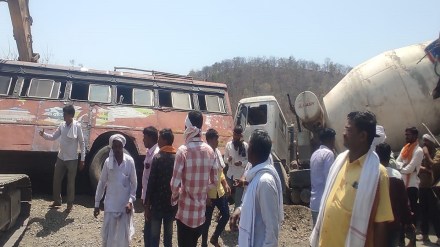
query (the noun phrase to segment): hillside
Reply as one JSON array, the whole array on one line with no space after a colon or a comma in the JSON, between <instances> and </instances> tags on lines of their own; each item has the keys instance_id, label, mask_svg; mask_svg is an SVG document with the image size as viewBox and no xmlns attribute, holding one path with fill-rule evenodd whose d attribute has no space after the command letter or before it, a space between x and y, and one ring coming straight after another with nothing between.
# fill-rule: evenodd
<instances>
[{"instance_id":1,"label":"hillside","mask_svg":"<svg viewBox=\"0 0 440 247\"><path fill-rule=\"evenodd\" d=\"M275 95L290 124L294 120L290 111L287 96L288 92L291 96L293 101L300 92L307 90L312 91L321 99L338 82L346 75L351 68L334 62L328 59L322 64L318 64L312 61L301 60L297 60L293 57L283 58L263 58L259 57L255 58L249 58L237 57L204 67L198 71L192 71L188 74L197 79L218 82L222 82L227 84L230 97L232 110L235 112L238 102L241 98L265 95Z\"/></svg>"}]
</instances>

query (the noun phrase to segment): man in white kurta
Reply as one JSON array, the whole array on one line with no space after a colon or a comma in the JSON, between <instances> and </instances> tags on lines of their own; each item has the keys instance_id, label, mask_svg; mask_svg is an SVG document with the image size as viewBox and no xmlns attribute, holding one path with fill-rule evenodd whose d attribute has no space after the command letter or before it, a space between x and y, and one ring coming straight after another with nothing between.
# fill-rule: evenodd
<instances>
[{"instance_id":1,"label":"man in white kurta","mask_svg":"<svg viewBox=\"0 0 440 247\"><path fill-rule=\"evenodd\" d=\"M109 156L105 161L96 192L94 215L96 218L99 214L99 205L105 191L106 193L104 204L104 220L102 229L103 247L121 247L128 246L131 239L134 234L133 217L133 203L136 197L137 180L135 166L133 158L123 152L123 148L126 142L125 137L119 134L111 135L109 144L111 148Z\"/></svg>"}]
</instances>

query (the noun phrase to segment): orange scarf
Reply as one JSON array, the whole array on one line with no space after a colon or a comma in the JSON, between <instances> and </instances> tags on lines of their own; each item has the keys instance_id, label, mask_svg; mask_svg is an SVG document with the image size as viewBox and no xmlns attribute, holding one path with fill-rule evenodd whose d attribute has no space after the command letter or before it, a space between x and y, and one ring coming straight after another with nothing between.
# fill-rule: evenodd
<instances>
[{"instance_id":1,"label":"orange scarf","mask_svg":"<svg viewBox=\"0 0 440 247\"><path fill-rule=\"evenodd\" d=\"M413 153L415 148L417 147L418 143L416 140L415 142L411 143L407 143L403 148L401 154L402 159L408 161L410 161L412 158Z\"/></svg>"},{"instance_id":2,"label":"orange scarf","mask_svg":"<svg viewBox=\"0 0 440 247\"><path fill-rule=\"evenodd\" d=\"M164 146L160 148L160 151L167 152L167 153L171 153L175 154L176 153L176 149L172 146Z\"/></svg>"}]
</instances>

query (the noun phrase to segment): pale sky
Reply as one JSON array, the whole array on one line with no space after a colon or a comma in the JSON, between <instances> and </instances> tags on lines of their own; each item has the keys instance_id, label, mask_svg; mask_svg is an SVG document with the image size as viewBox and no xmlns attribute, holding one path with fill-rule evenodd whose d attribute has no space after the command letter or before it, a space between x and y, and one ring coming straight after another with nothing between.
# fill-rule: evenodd
<instances>
[{"instance_id":1,"label":"pale sky","mask_svg":"<svg viewBox=\"0 0 440 247\"><path fill-rule=\"evenodd\" d=\"M293 56L298 59L312 60L318 63L323 63L326 57L345 65L354 66L384 51L438 38L440 30L440 0L425 0L411 1L403 0L337 1L297 0L263 1L212 1L172 1L168 0L156 1L120 1L78 0L74 1L46 0L41 1L30 0L30 12L33 19L32 34L34 43L34 51L50 58L50 63L69 66L72 59L88 68L112 70L114 66L124 66L163 71L173 73L186 74L192 69L196 70L208 65L238 56L243 57L271 56L280 57ZM4 57L9 48L17 51L7 4L0 1L0 58Z\"/></svg>"}]
</instances>

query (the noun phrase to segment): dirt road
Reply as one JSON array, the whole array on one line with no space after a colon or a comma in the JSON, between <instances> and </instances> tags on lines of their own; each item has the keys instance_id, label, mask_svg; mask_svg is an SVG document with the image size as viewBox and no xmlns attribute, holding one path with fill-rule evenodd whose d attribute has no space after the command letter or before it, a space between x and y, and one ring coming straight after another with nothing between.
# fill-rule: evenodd
<instances>
[{"instance_id":1,"label":"dirt road","mask_svg":"<svg viewBox=\"0 0 440 247\"><path fill-rule=\"evenodd\" d=\"M76 204L73 211L69 214L65 211L66 205L57 210L48 208L51 203L50 196L42 195L38 195L33 199L28 227L18 245L19 246L67 246L71 247L78 246L101 246L101 238L100 233L103 217L102 212L96 220L93 216L93 197L81 195L76 197ZM309 209L301 206L289 206L285 205L285 221L282 227L279 239L279 246L296 246L303 247L308 246L308 237L310 233L310 227L311 223ZM135 204L135 224L136 232L133 240L130 246L143 246L143 210L138 200ZM221 235L221 242L228 247L237 245L238 233L230 231L228 225L225 232ZM173 245L177 247L177 234L174 230L173 239ZM210 234L214 231L215 223L211 224Z\"/></svg>"}]
</instances>

